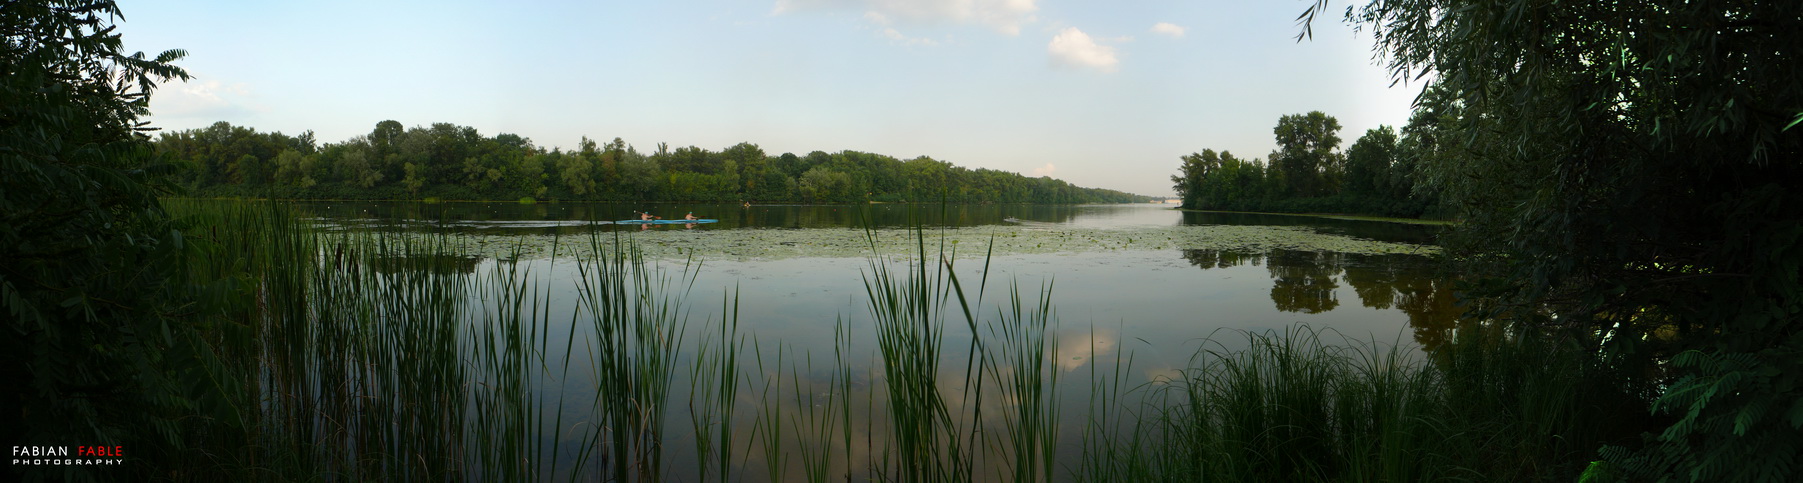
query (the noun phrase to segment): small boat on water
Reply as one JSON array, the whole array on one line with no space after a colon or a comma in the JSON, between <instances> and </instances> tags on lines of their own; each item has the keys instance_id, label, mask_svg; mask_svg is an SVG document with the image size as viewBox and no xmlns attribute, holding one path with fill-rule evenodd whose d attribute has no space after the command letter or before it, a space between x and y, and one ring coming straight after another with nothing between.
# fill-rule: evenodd
<instances>
[{"instance_id":1,"label":"small boat on water","mask_svg":"<svg viewBox=\"0 0 1803 483\"><path fill-rule=\"evenodd\" d=\"M697 219L693 220L683 219L671 219L669 220L659 219L653 220L621 220L613 222L616 224L692 224L715 223L720 220L715 219Z\"/></svg>"}]
</instances>

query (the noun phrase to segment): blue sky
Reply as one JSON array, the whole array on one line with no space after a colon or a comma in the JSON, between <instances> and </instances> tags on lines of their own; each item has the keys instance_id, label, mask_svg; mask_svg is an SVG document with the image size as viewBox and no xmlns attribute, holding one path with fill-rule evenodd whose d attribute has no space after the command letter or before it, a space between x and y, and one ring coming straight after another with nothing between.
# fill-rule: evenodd
<instances>
[{"instance_id":1,"label":"blue sky","mask_svg":"<svg viewBox=\"0 0 1803 483\"><path fill-rule=\"evenodd\" d=\"M1265 157L1275 146L1271 130L1281 115L1321 110L1340 119L1345 147L1370 127L1405 124L1417 84L1392 88L1384 70L1372 62L1370 35L1356 33L1333 15L1316 22L1314 39L1297 43L1294 19L1311 1L793 0L659 2L477 1L389 2L380 0L285 2L161 0L121 5L127 20L121 27L128 51L189 50L179 64L197 77L189 83L165 85L153 98L151 122L166 129L197 128L219 121L293 134L312 129L322 142L342 142L390 118L410 127L445 121L475 127L484 134L516 133L547 147L573 147L582 136L606 140L618 137L646 152L660 142L718 150L739 142L757 143L768 153L856 150L909 158L924 155L961 165L1051 176L1080 185L1167 196L1179 156L1209 147L1245 157Z\"/></svg>"}]
</instances>

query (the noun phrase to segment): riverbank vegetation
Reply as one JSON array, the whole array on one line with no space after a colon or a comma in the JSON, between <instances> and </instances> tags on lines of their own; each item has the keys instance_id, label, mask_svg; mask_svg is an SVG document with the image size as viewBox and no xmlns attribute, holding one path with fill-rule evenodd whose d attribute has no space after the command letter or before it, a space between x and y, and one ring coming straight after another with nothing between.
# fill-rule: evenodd
<instances>
[{"instance_id":1,"label":"riverbank vegetation","mask_svg":"<svg viewBox=\"0 0 1803 483\"><path fill-rule=\"evenodd\" d=\"M1803 249L1803 198L1792 182L1803 175L1803 85L1796 82L1803 65L1778 61L1803 54L1803 20L1791 6L1768 2L1619 2L1608 4L1550 4L1522 1L1396 1L1374 2L1347 10L1348 18L1368 26L1397 81L1430 84L1418 102L1417 119L1430 112L1435 161L1417 166L1417 190L1433 191L1462 223L1443 241L1462 272L1480 277L1470 285L1476 316L1507 320L1584 343L1622 391L1646 396L1647 403L1634 408L1660 418L1640 441L1601 448L1595 476L1706 481L1790 481L1798 478L1803 450L1803 334ZM1307 13L1322 13L1328 2L1320 0Z\"/></svg>"},{"instance_id":2,"label":"riverbank vegetation","mask_svg":"<svg viewBox=\"0 0 1803 483\"><path fill-rule=\"evenodd\" d=\"M505 133L485 137L472 127L443 123L407 128L393 120L378 123L370 133L340 142L320 144L311 131L293 136L219 122L207 128L159 134L155 146L182 166L171 178L197 196L296 199L379 200L541 200L836 203L873 202L1032 203L1124 203L1149 201L1150 197L1103 189L1078 187L1061 180L986 169L971 169L923 156L907 160L857 151L767 154L755 144L742 143L716 151L691 146L672 149L662 143L648 154L618 138L605 144L583 137L575 150L545 149L526 137Z\"/></svg>"},{"instance_id":3,"label":"riverbank vegetation","mask_svg":"<svg viewBox=\"0 0 1803 483\"><path fill-rule=\"evenodd\" d=\"M869 314L842 314L832 348L795 348L741 329L737 296L723 292L721 319L693 320L695 264L667 265L638 256L629 232L600 232L564 240L580 273L576 301L565 300L529 259L468 265L459 236L404 237L376 232L316 233L277 204L188 201L170 205L209 256L193 258L192 276L249 282L221 296L203 318L223 324L249 320L237 330L199 334L219 355L204 367L220 381L217 414L191 416L181 460L161 461L156 471L178 479L259 478L300 475L355 479L609 480L631 481L767 479L771 481L887 480L926 481L1237 481L1491 478L1522 480L1566 479L1582 470L1595 446L1630 441L1637 413L1613 410L1637 396L1595 389L1609 370L1591 364L1579 346L1496 322L1469 321L1430 329L1438 341L1421 354L1394 342L1362 341L1302 326L1283 333L1221 332L1204 339L1189 364L1144 380L1131 355L1061 342L1054 286L1017 287L990 278L987 259L957 261L945 242L918 232L904 259L873 257L863 276ZM954 267L973 263L985 264L974 279Z\"/></svg>"},{"instance_id":4,"label":"riverbank vegetation","mask_svg":"<svg viewBox=\"0 0 1803 483\"><path fill-rule=\"evenodd\" d=\"M1447 212L1434 186L1422 183L1424 166L1431 164L1435 155L1432 127L1435 117L1430 111L1417 111L1400 136L1392 126L1382 126L1367 131L1350 147L1340 152L1339 120L1318 110L1309 113L1282 116L1274 130L1279 147L1266 158L1241 158L1229 152L1208 149L1181 157L1179 174L1172 176L1173 186L1185 209L1288 213L1331 213L1411 218L1444 216Z\"/></svg>"},{"instance_id":5,"label":"riverbank vegetation","mask_svg":"<svg viewBox=\"0 0 1803 483\"><path fill-rule=\"evenodd\" d=\"M575 304L561 307L525 264L497 262L467 276L453 239L393 240L377 234L319 234L270 205L165 205L156 196L184 177L139 129L154 85L187 76L171 64L184 52L126 55L112 22L119 17L113 1L10 3L0 11L0 430L13 446L107 445L126 449L123 466L8 466L8 475L33 480L548 479L662 480L680 468L696 468L700 479L1347 480L1395 479L1794 481L1803 448L1803 198L1789 180L1803 179L1803 20L1785 3L1618 2L1608 4L1384 0L1348 12L1368 25L1400 82L1431 78L1431 161L1413 164L1409 195L1431 194L1462 223L1446 238L1447 258L1464 274L1465 320L1422 358L1313 331L1248 335L1246 348L1206 347L1180 373L1142 384L1127 377L1133 359L1122 353L1111 364L1093 360L1086 381L1048 366L1052 289L991 295L990 281L960 279L921 236L915 262L874 261L865 274L884 376L859 379L841 349L819 378L814 357L738 332L736 315L687 326L685 271L663 274L633 252L594 247ZM1272 195L1319 199L1363 185L1351 149L1337 175L1331 117L1311 113L1279 121L1280 154L1253 164ZM312 185L374 187L385 181L409 196L511 178L478 156L406 160L380 169L342 170ZM297 147L246 163L204 166L208 177L254 174L251 182L304 184L317 169ZM606 183L604 148L552 182L570 191L632 185ZM755 193L744 162L686 179L719 193ZM795 191L862 187L856 174L809 166L795 178ZM1079 384L1090 401L1075 428L1049 421L1079 409L1051 395ZM691 426L694 465L667 430ZM539 163L540 181L566 163ZM1051 457L1060 448L1077 447L1080 457ZM677 376L703 389L681 393Z\"/></svg>"}]
</instances>

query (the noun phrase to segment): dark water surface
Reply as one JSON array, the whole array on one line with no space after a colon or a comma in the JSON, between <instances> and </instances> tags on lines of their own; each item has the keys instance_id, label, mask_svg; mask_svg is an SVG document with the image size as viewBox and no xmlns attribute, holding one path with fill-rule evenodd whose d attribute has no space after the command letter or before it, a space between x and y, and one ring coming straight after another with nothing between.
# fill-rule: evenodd
<instances>
[{"instance_id":1,"label":"dark water surface","mask_svg":"<svg viewBox=\"0 0 1803 483\"><path fill-rule=\"evenodd\" d=\"M1424 302L1447 288L1437 281L1434 259L1417 255L1339 253L1326 251L1223 249L1174 243L1161 250L1086 250L1081 246L1049 253L1006 254L989 260L991 279L1034 287L1053 281L1056 306L1064 323L1178 331L1220 328L1272 328L1300 322L1362 334L1397 334L1412 320L1425 324L1439 303ZM867 226L894 228L924 225L930 242L937 228L1015 227L1029 237L1064 227L1123 232L1151 227L1264 226L1294 228L1348 238L1409 244L1432 244L1437 226L1299 216L1176 211L1165 205L961 205L947 207L902 205L641 205L576 203L438 203L309 202L300 204L302 211L330 227L353 230L446 232L500 237L557 234L573 237L595 231L706 231L713 239L766 230L799 230L797 237L808 239L811 230L837 234ZM799 256L747 261L709 259L706 253L697 254L704 267L695 284L697 293L718 295L719 289L738 286L741 302L769 309L748 312L770 320L832 320L839 315L863 314L863 308L846 302L864 298L860 275L869 267L868 256L843 257L843 250L811 255L803 249ZM675 219L688 212L721 222L701 225L644 226L591 224L631 218L640 209ZM473 253L462 265L473 271L484 257ZM781 324L757 324L761 334L781 331ZM979 276L981 260L959 262ZM966 254L982 252L982 246L960 247Z\"/></svg>"},{"instance_id":2,"label":"dark water surface","mask_svg":"<svg viewBox=\"0 0 1803 483\"><path fill-rule=\"evenodd\" d=\"M681 205L457 203L432 204L316 202L297 205L304 215L335 231L422 232L508 237L544 244L546 234L572 238L599 231L680 244L688 232L707 236L687 253L700 261L685 301L691 331L722 321L726 301L736 300L740 332L751 335L766 353L781 347L790 352L789 364L811 356L816 367L830 366L836 329L851 332L851 366L868 389L879 365L864 280L877 262L906 269L913 261L876 262L858 247L787 250L780 256L709 256L712 245L784 243L844 236L849 229L923 227L927 241L948 232L1008 235L1016 246L1037 246L1034 237L1140 238L1227 226L1239 230L1267 227L1283 237L1324 237L1348 251L1239 244L1225 248L1174 236L1166 243L1066 244L1054 249L1018 250L990 257L957 259L953 268L973 296L984 279L982 317L993 318L1014 289L1030 304L1049 288L1058 336L1051 356L1069 381L1118 368L1113 362L1131 356L1133 380L1153 380L1181 369L1210 335L1231 350L1238 330L1281 330L1301 324L1334 331L1351 338L1416 347L1435 344L1429 329L1446 326L1458 315L1448 283L1436 276L1437 261L1428 256L1355 249L1364 243L1431 244L1438 227L1296 216L1180 212L1163 205L1007 205L923 206ZM550 288L555 304L550 313L570 313L577 295L575 263L552 259L503 260L479 250L448 266L481 274L503 263L520 264ZM948 316L946 377L961 377L970 335L960 314ZM648 227L594 223L633 218L637 209L676 219L689 212L720 223ZM687 419L672 410L672 468L693 466ZM588 378L576 367L562 389L566 401L592 401L594 389L583 385ZM553 329L550 348L593 334L579 326L573 331ZM1065 405L1081 405L1085 381L1065 385ZM687 380L679 373L670 404L686 405ZM685 260L664 259L653 262L673 275L684 271ZM825 374L801 369L796 377ZM965 254L984 247L961 246Z\"/></svg>"}]
</instances>

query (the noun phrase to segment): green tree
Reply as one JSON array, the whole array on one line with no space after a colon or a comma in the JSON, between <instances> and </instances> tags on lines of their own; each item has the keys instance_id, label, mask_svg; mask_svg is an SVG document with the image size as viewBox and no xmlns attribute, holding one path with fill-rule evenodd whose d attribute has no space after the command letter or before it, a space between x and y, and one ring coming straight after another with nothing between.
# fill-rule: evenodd
<instances>
[{"instance_id":1,"label":"green tree","mask_svg":"<svg viewBox=\"0 0 1803 483\"><path fill-rule=\"evenodd\" d=\"M914 201L933 201L941 199L949 190L948 182L952 174L952 166L948 163L938 161L925 156L904 162L902 171L905 181L908 199Z\"/></svg>"},{"instance_id":2,"label":"green tree","mask_svg":"<svg viewBox=\"0 0 1803 483\"><path fill-rule=\"evenodd\" d=\"M800 157L792 153L784 153L776 159L774 169L779 170L786 176L792 179L798 176L806 171L805 161Z\"/></svg>"},{"instance_id":3,"label":"green tree","mask_svg":"<svg viewBox=\"0 0 1803 483\"><path fill-rule=\"evenodd\" d=\"M519 192L535 198L544 198L549 189L545 184L545 160L547 156L535 153L522 157L509 168L506 178L512 187Z\"/></svg>"},{"instance_id":4,"label":"green tree","mask_svg":"<svg viewBox=\"0 0 1803 483\"><path fill-rule=\"evenodd\" d=\"M1320 111L1312 111L1306 114L1283 115L1274 130L1280 152L1271 160L1273 168L1283 172L1290 192L1301 197L1324 196L1334 191L1341 168L1341 156L1335 152L1341 140L1336 133L1342 128L1336 119Z\"/></svg>"},{"instance_id":5,"label":"green tree","mask_svg":"<svg viewBox=\"0 0 1803 483\"><path fill-rule=\"evenodd\" d=\"M656 161L650 157L629 149L622 155L621 164L621 180L620 193L629 200L653 200L657 198L658 180L662 177L663 171ZM660 143L660 151L665 149Z\"/></svg>"},{"instance_id":6,"label":"green tree","mask_svg":"<svg viewBox=\"0 0 1803 483\"><path fill-rule=\"evenodd\" d=\"M662 158L663 168L667 171L693 172L703 174L714 174L718 172L721 166L717 154L695 146L680 147L670 152Z\"/></svg>"},{"instance_id":7,"label":"green tree","mask_svg":"<svg viewBox=\"0 0 1803 483\"><path fill-rule=\"evenodd\" d=\"M598 157L594 176L598 186L596 190L617 196L619 189L622 159L630 147L620 138L616 137L602 149Z\"/></svg>"},{"instance_id":8,"label":"green tree","mask_svg":"<svg viewBox=\"0 0 1803 483\"><path fill-rule=\"evenodd\" d=\"M1226 151L1216 152L1210 149L1182 157L1183 163L1180 169L1180 175L1172 177L1175 189L1183 201L1183 208L1229 210L1233 209L1250 210L1268 209L1264 204L1272 202L1272 198L1265 187L1265 169L1257 160L1243 160Z\"/></svg>"},{"instance_id":9,"label":"green tree","mask_svg":"<svg viewBox=\"0 0 1803 483\"><path fill-rule=\"evenodd\" d=\"M769 194L764 190L759 190L759 184L763 179L763 173L769 166L764 151L755 144L743 142L727 148L721 152L721 157L733 166L733 174L739 182L739 191L752 199L771 199L760 196Z\"/></svg>"},{"instance_id":10,"label":"green tree","mask_svg":"<svg viewBox=\"0 0 1803 483\"><path fill-rule=\"evenodd\" d=\"M378 123L369 135L369 141L375 150L375 154L378 158L393 154L398 151L402 136L405 131L405 127L397 121L391 120L385 120Z\"/></svg>"},{"instance_id":11,"label":"green tree","mask_svg":"<svg viewBox=\"0 0 1803 483\"><path fill-rule=\"evenodd\" d=\"M402 184L411 194L418 195L427 184L427 168L422 164L417 164L410 162L404 163Z\"/></svg>"},{"instance_id":12,"label":"green tree","mask_svg":"<svg viewBox=\"0 0 1803 483\"><path fill-rule=\"evenodd\" d=\"M802 175L798 182L798 189L803 200L813 202L845 202L851 199L852 180L848 174L832 171L824 167L815 167Z\"/></svg>"},{"instance_id":13,"label":"green tree","mask_svg":"<svg viewBox=\"0 0 1803 483\"><path fill-rule=\"evenodd\" d=\"M1349 193L1368 196L1387 194L1391 179L1389 175L1393 167L1398 140L1396 131L1388 125L1369 130L1354 143L1346 152L1346 170L1344 190Z\"/></svg>"},{"instance_id":14,"label":"green tree","mask_svg":"<svg viewBox=\"0 0 1803 483\"><path fill-rule=\"evenodd\" d=\"M346 152L338 164L343 177L354 185L366 189L375 186L382 178L382 174L369 160L364 150L353 149Z\"/></svg>"},{"instance_id":15,"label":"green tree","mask_svg":"<svg viewBox=\"0 0 1803 483\"><path fill-rule=\"evenodd\" d=\"M1171 178L1174 184L1173 189L1183 201L1181 207L1195 209L1204 208L1202 201L1203 195L1210 176L1220 165L1219 155L1211 149L1205 149L1201 152L1182 156L1179 174Z\"/></svg>"},{"instance_id":16,"label":"green tree","mask_svg":"<svg viewBox=\"0 0 1803 483\"><path fill-rule=\"evenodd\" d=\"M286 186L293 186L301 188L309 188L318 183L312 174L315 158L311 156L304 156L298 151L290 149L281 152L274 161L276 167L275 176L276 182Z\"/></svg>"},{"instance_id":17,"label":"green tree","mask_svg":"<svg viewBox=\"0 0 1803 483\"><path fill-rule=\"evenodd\" d=\"M0 226L0 342L0 431L15 445L125 445L146 462L175 457L182 445L178 422L204 385L184 382L208 380L196 358L208 352L191 327L164 316L179 309L186 288L177 275L185 259L183 238L160 208L156 196L169 166L157 162L141 121L156 83L189 76L169 63L185 56L179 49L152 56L125 53L114 23L121 15L114 1L10 2L0 6ZM87 479L87 466L33 467L9 464L6 478ZM106 469L108 478L146 479L152 476L144 465Z\"/></svg>"},{"instance_id":18,"label":"green tree","mask_svg":"<svg viewBox=\"0 0 1803 483\"><path fill-rule=\"evenodd\" d=\"M597 144L592 140L584 136L579 143L579 151L562 157L558 162L558 171L563 184L575 195L581 197L591 194L596 187L593 177L595 170L595 161L598 161L600 154Z\"/></svg>"},{"instance_id":19,"label":"green tree","mask_svg":"<svg viewBox=\"0 0 1803 483\"><path fill-rule=\"evenodd\" d=\"M1803 251L1803 194L1794 186L1803 173L1803 74L1803 17L1791 2L1676 2L1648 0L1609 2L1540 2L1524 0L1382 0L1348 14L1371 28L1397 81L1429 75L1442 98L1434 101L1442 153L1458 153L1426 167L1426 177L1463 219L1451 248L1478 273L1503 275L1480 285L1499 301L1488 314L1565 330L1600 349L1605 365L1623 371L1626 389L1658 392L1653 408L1677 419L1643 444L1604 451L1610 461L1641 478L1677 478L1708 481L1784 481L1797 479L1803 457L1803 346Z\"/></svg>"},{"instance_id":20,"label":"green tree","mask_svg":"<svg viewBox=\"0 0 1803 483\"><path fill-rule=\"evenodd\" d=\"M584 136L576 151L540 150L527 138L505 133L484 139L472 128L439 122L428 128L398 129L398 123L383 121L374 133L319 147L310 132L294 137L220 123L205 129L164 134L158 147L190 164L180 178L203 194L382 198L425 195L493 199L546 196L598 200L785 201L803 199L800 180L789 174L793 168L824 169L808 193L825 194L834 202L863 201L1039 202L1054 203L1143 201L1144 197L1108 190L1082 188L1051 178L1031 179L1012 172L967 169L925 157L904 162L890 156L848 151L833 155L817 152L804 159L791 154L769 157L755 144L741 143L716 153L692 146L671 151L664 143L648 157L617 137L604 145Z\"/></svg>"}]
</instances>

